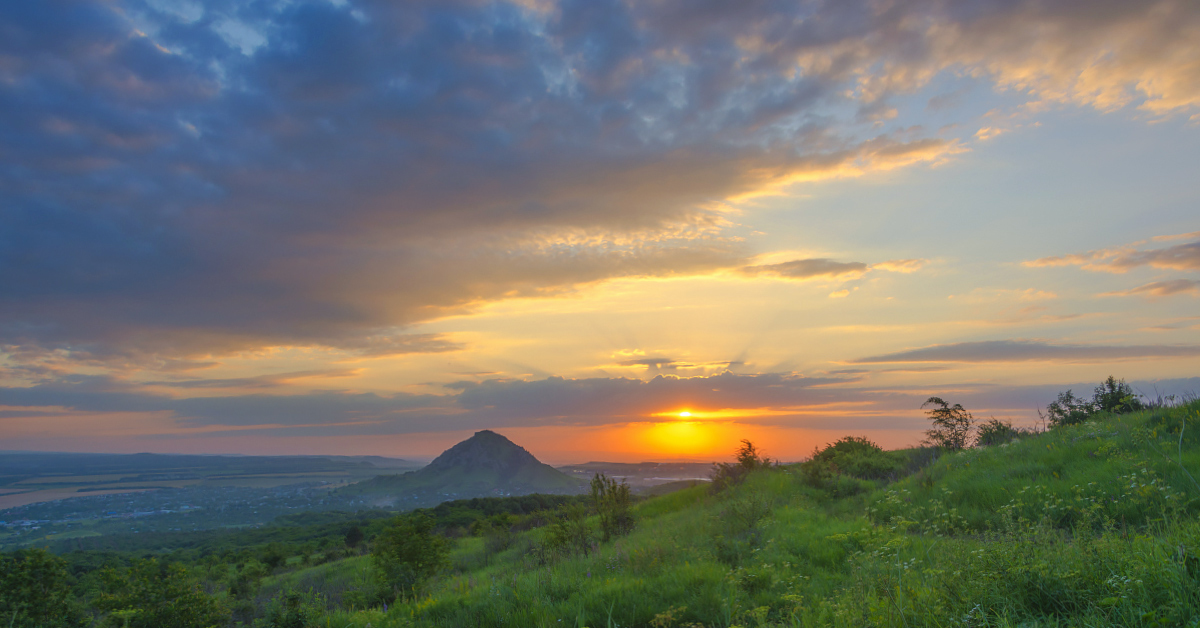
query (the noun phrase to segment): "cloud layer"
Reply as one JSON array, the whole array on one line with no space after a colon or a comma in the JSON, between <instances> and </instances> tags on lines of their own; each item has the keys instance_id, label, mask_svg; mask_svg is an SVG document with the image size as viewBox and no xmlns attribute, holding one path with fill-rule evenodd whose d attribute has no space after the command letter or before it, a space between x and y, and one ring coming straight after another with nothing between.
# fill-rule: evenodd
<instances>
[{"instance_id":1,"label":"cloud layer","mask_svg":"<svg viewBox=\"0 0 1200 628\"><path fill-rule=\"evenodd\" d=\"M901 101L948 74L983 81L1032 101L1070 103L1107 111L1129 105L1155 116L1193 112L1200 103L1200 66L1194 42L1200 11L1193 2L1009 3L744 3L700 8L691 3L254 2L175 5L131 0L123 2L15 2L0 7L0 247L0 342L11 356L65 351L79 360L156 363L280 344L328 347L358 355L457 350L452 338L405 335L405 327L506 297L555 295L613 277L699 274L746 267L751 253L731 231L725 201L780 189L797 182L941 161L964 148L960 139L911 125L874 126L905 117ZM750 271L788 277L857 272L827 260L801 260ZM1194 242L1127 263L1195 270Z\"/></svg>"}]
</instances>

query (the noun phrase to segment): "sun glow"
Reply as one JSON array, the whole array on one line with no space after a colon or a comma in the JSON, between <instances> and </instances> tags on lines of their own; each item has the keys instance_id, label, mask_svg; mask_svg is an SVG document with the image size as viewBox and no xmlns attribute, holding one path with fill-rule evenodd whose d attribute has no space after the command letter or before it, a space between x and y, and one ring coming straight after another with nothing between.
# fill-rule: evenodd
<instances>
[{"instance_id":1,"label":"sun glow","mask_svg":"<svg viewBox=\"0 0 1200 628\"><path fill-rule=\"evenodd\" d=\"M716 431L713 426L693 421L676 421L651 424L645 427L641 435L647 447L652 451L657 451L673 456L681 456L706 454L714 450L718 441Z\"/></svg>"}]
</instances>

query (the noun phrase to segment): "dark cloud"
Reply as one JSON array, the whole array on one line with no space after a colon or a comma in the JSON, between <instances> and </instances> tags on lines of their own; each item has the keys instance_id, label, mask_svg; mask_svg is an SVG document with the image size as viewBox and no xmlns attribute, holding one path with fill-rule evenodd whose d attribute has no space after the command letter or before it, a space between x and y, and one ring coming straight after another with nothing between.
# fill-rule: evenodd
<instances>
[{"instance_id":1,"label":"dark cloud","mask_svg":"<svg viewBox=\"0 0 1200 628\"><path fill-rule=\"evenodd\" d=\"M801 179L932 161L958 149L955 141L919 131L865 131L855 121L888 118L896 96L912 93L946 70L973 73L1035 97L1109 108L1133 101L1161 115L1200 103L1181 50L1188 50L1198 11L1191 2L1126 3L896 3L882 9L872 2L630 3L565 0L536 10L502 2L227 2L216 0L180 8L141 0L74 2L51 0L0 5L0 321L0 341L24 351L67 351L80 360L172 363L184 357L281 344L344 347L367 354L454 350L452 340L378 340L412 324L506 297L552 295L610 277L675 275L746 266L747 253L736 239L723 237L715 201ZM1113 48L1112 41L1140 41L1136 49Z\"/></svg>"},{"instance_id":2,"label":"dark cloud","mask_svg":"<svg viewBox=\"0 0 1200 628\"><path fill-rule=\"evenodd\" d=\"M432 417L451 410L444 397L401 393L386 395L340 391L318 391L304 394L276 395L259 394L179 398L145 391L142 387L107 377L89 376L70 376L24 388L3 388L0 397L6 406L31 408L58 407L90 413L129 412L137 413L156 412L168 414L179 424L185 426L225 425L230 426L272 425L293 426L367 423L380 424L395 420L397 416L417 412L427 423L414 422L411 432L430 428ZM231 380L212 380L221 384L248 383ZM279 377L295 377L296 373Z\"/></svg>"},{"instance_id":3,"label":"dark cloud","mask_svg":"<svg viewBox=\"0 0 1200 628\"><path fill-rule=\"evenodd\" d=\"M1128 346L1053 344L1040 341L1006 340L996 341L970 342L932 346L854 360L855 364L878 363L926 362L985 362L1050 361L1085 362L1112 360L1200 356L1200 346L1184 345L1134 345Z\"/></svg>"}]
</instances>

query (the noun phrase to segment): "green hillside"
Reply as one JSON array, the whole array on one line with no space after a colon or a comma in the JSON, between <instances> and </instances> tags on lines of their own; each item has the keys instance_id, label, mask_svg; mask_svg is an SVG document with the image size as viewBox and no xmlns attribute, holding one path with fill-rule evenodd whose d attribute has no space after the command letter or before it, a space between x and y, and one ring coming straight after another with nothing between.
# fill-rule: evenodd
<instances>
[{"instance_id":1,"label":"green hillside","mask_svg":"<svg viewBox=\"0 0 1200 628\"><path fill-rule=\"evenodd\" d=\"M637 529L625 538L566 550L550 526L524 532L504 549L490 554L483 537L459 541L448 566L408 601L359 612L335 611L326 617L335 626L872 626L1200 626L1200 488L1189 471L1200 472L1200 403L1182 406L1113 415L992 446L951 453L898 481L859 479L844 475L823 476L804 464L755 470L741 483L713 496L702 486L645 501L636 507Z\"/></svg>"},{"instance_id":2,"label":"green hillside","mask_svg":"<svg viewBox=\"0 0 1200 628\"><path fill-rule=\"evenodd\" d=\"M401 513L295 513L257 530L125 536L107 552L71 551L57 556L39 549L0 554L0 612L15 626L337 628L455 627L464 626L720 627L1200 626L1200 427L1200 401L1115 415L1093 409L1044 433L1021 432L991 421L975 429L973 442L993 443L957 451L929 448L884 452L864 437L843 437L802 464L774 466L746 443L735 462L714 467L714 482L639 500L620 484L596 476L588 494L472 498ZM494 478L527 477L507 472L529 452L493 457L499 437L486 434L433 467L446 478L469 463ZM176 620L185 605L195 620Z\"/></svg>"}]
</instances>

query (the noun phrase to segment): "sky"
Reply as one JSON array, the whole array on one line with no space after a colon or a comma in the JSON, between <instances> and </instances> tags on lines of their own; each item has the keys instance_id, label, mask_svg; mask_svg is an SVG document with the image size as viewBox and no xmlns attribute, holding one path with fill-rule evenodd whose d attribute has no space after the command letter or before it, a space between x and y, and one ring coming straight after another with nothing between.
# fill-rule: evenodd
<instances>
[{"instance_id":1,"label":"sky","mask_svg":"<svg viewBox=\"0 0 1200 628\"><path fill-rule=\"evenodd\" d=\"M369 454L427 459L479 429L496 429L547 462L728 459L744 437L775 458L795 460L844 435L864 435L888 448L917 445L929 424L920 405L932 395L963 405L977 417L1030 425L1061 390L1084 395L1111 374L1148 396L1200 394L1200 4L1189 1L649 1L51 0L0 3L0 450L278 454Z\"/></svg>"}]
</instances>

